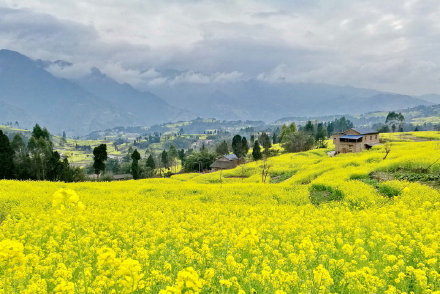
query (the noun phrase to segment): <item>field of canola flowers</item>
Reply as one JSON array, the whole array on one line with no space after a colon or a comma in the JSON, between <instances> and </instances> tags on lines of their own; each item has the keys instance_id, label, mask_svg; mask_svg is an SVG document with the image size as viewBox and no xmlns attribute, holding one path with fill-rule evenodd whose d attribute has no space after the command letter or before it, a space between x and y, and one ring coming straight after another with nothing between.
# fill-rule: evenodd
<instances>
[{"instance_id":1,"label":"field of canola flowers","mask_svg":"<svg viewBox=\"0 0 440 294\"><path fill-rule=\"evenodd\" d=\"M440 164L431 164L440 154L440 141L393 143L391 154L383 161L383 145L362 153L327 157L325 149L293 154L287 154L269 159L272 182L262 184L259 173L261 161L221 173L176 175L169 179L158 179L104 183L63 183L0 181L0 293L383 293L440 293L440 192L434 188L418 183L393 180L378 183L398 191L398 195L392 198L383 196L378 188L360 180L373 171L391 171L397 169L428 169L433 174L440 173ZM310 191L314 185L323 185L342 194L342 200L316 205L311 204Z\"/></svg>"}]
</instances>

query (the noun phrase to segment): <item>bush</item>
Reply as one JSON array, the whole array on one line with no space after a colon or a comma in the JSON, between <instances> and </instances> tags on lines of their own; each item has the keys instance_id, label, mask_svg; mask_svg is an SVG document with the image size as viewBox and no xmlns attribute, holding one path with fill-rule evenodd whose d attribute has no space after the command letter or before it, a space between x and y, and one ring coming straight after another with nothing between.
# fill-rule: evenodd
<instances>
[{"instance_id":1,"label":"bush","mask_svg":"<svg viewBox=\"0 0 440 294\"><path fill-rule=\"evenodd\" d=\"M342 200L344 196L342 192L338 190L328 186L320 184L314 184L310 189L310 199L311 203L315 205L319 205L326 202L336 201L340 201Z\"/></svg>"},{"instance_id":2,"label":"bush","mask_svg":"<svg viewBox=\"0 0 440 294\"><path fill-rule=\"evenodd\" d=\"M378 188L379 193L387 197L392 198L396 196L400 195L400 190L399 190L396 188L386 185L380 185Z\"/></svg>"}]
</instances>

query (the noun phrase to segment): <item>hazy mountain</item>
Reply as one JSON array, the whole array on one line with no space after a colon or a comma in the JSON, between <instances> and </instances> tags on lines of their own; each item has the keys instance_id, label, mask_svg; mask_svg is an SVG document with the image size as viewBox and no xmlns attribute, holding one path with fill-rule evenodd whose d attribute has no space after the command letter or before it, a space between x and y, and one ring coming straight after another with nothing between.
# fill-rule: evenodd
<instances>
[{"instance_id":1,"label":"hazy mountain","mask_svg":"<svg viewBox=\"0 0 440 294\"><path fill-rule=\"evenodd\" d=\"M440 104L440 95L436 94L428 94L420 96L420 98L433 103Z\"/></svg>"},{"instance_id":2,"label":"hazy mountain","mask_svg":"<svg viewBox=\"0 0 440 294\"><path fill-rule=\"evenodd\" d=\"M139 92L127 85L120 84L95 71L89 76L79 81L75 82L56 77L43 68L49 63L33 60L16 52L8 50L0 50L0 115L0 121L18 121L22 124L31 124L37 122L56 132L64 130L74 134L89 132L98 129L103 129L120 125L149 124L179 119L180 112L152 94ZM54 63L69 66L66 62L58 61Z\"/></svg>"},{"instance_id":3,"label":"hazy mountain","mask_svg":"<svg viewBox=\"0 0 440 294\"><path fill-rule=\"evenodd\" d=\"M343 116L353 122L355 126L371 126L375 124L382 124L385 122L388 112L380 111L370 112L358 115L352 115L348 114L340 115L318 116L310 117L289 117L281 118L273 123L277 125L288 124L292 122L304 125L308 120L325 121L330 121ZM403 109L399 109L393 110L403 114L406 123L411 123L417 125L422 125L425 123L437 123L440 119L440 104L435 105L421 105L414 107Z\"/></svg>"},{"instance_id":4,"label":"hazy mountain","mask_svg":"<svg viewBox=\"0 0 440 294\"><path fill-rule=\"evenodd\" d=\"M196 116L230 120L262 120L269 122L283 117L296 116L319 116L337 114L359 114L371 111L400 109L420 105L428 105L433 103L415 97L372 90L321 84L302 84L270 83L258 80L252 80L223 83L167 83L157 86L151 86L149 91L141 91L127 84L120 83L103 74L99 69L93 69L89 75L77 80L69 80L57 77L45 69L50 66L68 67L73 65L63 60L51 61L33 60L16 52L8 50L0 50L0 122L19 121L21 125L29 127L37 122L56 132L67 131L72 134L83 134L94 130L111 128L117 126L151 125L166 122L195 118ZM185 72L167 69L159 74L172 80ZM436 95L429 95L429 100L433 101Z\"/></svg>"},{"instance_id":5,"label":"hazy mountain","mask_svg":"<svg viewBox=\"0 0 440 294\"><path fill-rule=\"evenodd\" d=\"M98 68L93 68L90 74L82 78L75 81L79 86L110 104L118 107L119 110L124 112L126 116L135 125L155 124L159 122L168 122L172 120L186 119L194 116L186 112L171 106L162 99L150 92L143 91L143 92L137 90L128 84L122 84L117 82L101 72Z\"/></svg>"},{"instance_id":6,"label":"hazy mountain","mask_svg":"<svg viewBox=\"0 0 440 294\"><path fill-rule=\"evenodd\" d=\"M174 84L163 86L157 86L150 89L173 105L189 110L200 115L222 119L259 119L267 121L271 121L288 116L317 116L348 113L359 114L371 111L400 109L420 105L428 105L433 103L412 96L381 92L373 90L322 84L300 84L270 83L254 80L216 84Z\"/></svg>"}]
</instances>

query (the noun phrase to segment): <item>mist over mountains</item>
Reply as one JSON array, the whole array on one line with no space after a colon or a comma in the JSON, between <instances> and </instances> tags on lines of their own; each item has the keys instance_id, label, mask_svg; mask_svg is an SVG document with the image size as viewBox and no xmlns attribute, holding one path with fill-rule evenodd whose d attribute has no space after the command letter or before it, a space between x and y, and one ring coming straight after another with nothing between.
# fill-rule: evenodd
<instances>
[{"instance_id":1,"label":"mist over mountains","mask_svg":"<svg viewBox=\"0 0 440 294\"><path fill-rule=\"evenodd\" d=\"M59 60L53 62L49 61L33 60L17 52L8 50L0 50L0 122L19 121L21 125L28 127L37 122L56 132L67 131L74 134L84 134L94 130L103 129L119 126L148 125L172 121L185 120L197 117L211 117L228 120L262 120L269 122L286 116L311 116L339 114L357 114L379 110L393 110L422 105L429 105L437 102L438 95L427 95L426 100L412 96L351 87L320 84L307 84L271 83L255 79L216 83L167 83L148 86L149 91L142 91L128 84L119 83L96 68L91 69L90 74L74 79L59 78L46 70L49 65L55 64L62 67L70 67L71 63Z\"/></svg>"}]
</instances>

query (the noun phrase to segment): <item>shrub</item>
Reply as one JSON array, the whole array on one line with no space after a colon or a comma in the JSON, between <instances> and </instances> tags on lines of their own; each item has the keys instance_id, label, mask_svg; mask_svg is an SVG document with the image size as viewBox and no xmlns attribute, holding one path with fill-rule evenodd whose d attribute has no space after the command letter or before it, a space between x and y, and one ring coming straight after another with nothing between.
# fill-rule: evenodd
<instances>
[{"instance_id":1,"label":"shrub","mask_svg":"<svg viewBox=\"0 0 440 294\"><path fill-rule=\"evenodd\" d=\"M311 203L315 205L319 205L326 202L337 201L343 200L343 196L344 196L342 192L338 190L328 186L320 184L315 184L311 186L310 191L310 199Z\"/></svg>"},{"instance_id":2,"label":"shrub","mask_svg":"<svg viewBox=\"0 0 440 294\"><path fill-rule=\"evenodd\" d=\"M400 195L400 190L397 189L393 187L385 185L380 185L378 188L379 193L390 198L392 198L396 196Z\"/></svg>"}]
</instances>

